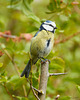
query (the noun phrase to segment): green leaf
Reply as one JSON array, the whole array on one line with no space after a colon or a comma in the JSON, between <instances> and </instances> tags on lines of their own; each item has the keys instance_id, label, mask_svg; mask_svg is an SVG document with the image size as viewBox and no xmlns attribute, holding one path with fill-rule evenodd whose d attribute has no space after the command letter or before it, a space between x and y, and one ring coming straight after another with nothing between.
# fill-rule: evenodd
<instances>
[{"instance_id":1,"label":"green leaf","mask_svg":"<svg viewBox=\"0 0 80 100\"><path fill-rule=\"evenodd\" d=\"M29 4L33 2L33 0L26 0Z\"/></svg>"},{"instance_id":2,"label":"green leaf","mask_svg":"<svg viewBox=\"0 0 80 100\"><path fill-rule=\"evenodd\" d=\"M30 7L30 4L26 1L28 0L23 0L22 5L22 12L29 18L36 22L40 25L41 24L40 20L32 11Z\"/></svg>"},{"instance_id":3,"label":"green leaf","mask_svg":"<svg viewBox=\"0 0 80 100\"><path fill-rule=\"evenodd\" d=\"M52 11L56 9L56 4L55 0L50 0L50 5L49 3L48 8L51 12Z\"/></svg>"},{"instance_id":4,"label":"green leaf","mask_svg":"<svg viewBox=\"0 0 80 100\"><path fill-rule=\"evenodd\" d=\"M31 13L32 11L29 4L27 0L23 0L23 3L27 10L29 10Z\"/></svg>"},{"instance_id":5,"label":"green leaf","mask_svg":"<svg viewBox=\"0 0 80 100\"><path fill-rule=\"evenodd\" d=\"M3 63L0 63L0 67L4 66L3 65Z\"/></svg>"},{"instance_id":6,"label":"green leaf","mask_svg":"<svg viewBox=\"0 0 80 100\"><path fill-rule=\"evenodd\" d=\"M79 92L80 92L80 86L78 85L76 86Z\"/></svg>"},{"instance_id":7,"label":"green leaf","mask_svg":"<svg viewBox=\"0 0 80 100\"><path fill-rule=\"evenodd\" d=\"M21 87L19 86L22 86L24 82L25 83L26 83L26 79L24 78L25 77L21 78L17 75L15 75L11 77L8 81L8 83L9 83L14 86L13 89L15 90Z\"/></svg>"},{"instance_id":8,"label":"green leaf","mask_svg":"<svg viewBox=\"0 0 80 100\"><path fill-rule=\"evenodd\" d=\"M34 87L38 85L38 79L34 77L32 78L33 84Z\"/></svg>"},{"instance_id":9,"label":"green leaf","mask_svg":"<svg viewBox=\"0 0 80 100\"><path fill-rule=\"evenodd\" d=\"M50 68L53 69L59 70L60 72L64 72L64 69L65 63L63 59L59 57L53 57L50 64Z\"/></svg>"},{"instance_id":10,"label":"green leaf","mask_svg":"<svg viewBox=\"0 0 80 100\"><path fill-rule=\"evenodd\" d=\"M32 12L28 10L23 7L23 9L22 10L25 15L29 18L36 22L40 25L41 23L39 18Z\"/></svg>"},{"instance_id":11,"label":"green leaf","mask_svg":"<svg viewBox=\"0 0 80 100\"><path fill-rule=\"evenodd\" d=\"M6 76L2 76L4 75L0 76L0 83L6 83L8 81L8 77Z\"/></svg>"},{"instance_id":12,"label":"green leaf","mask_svg":"<svg viewBox=\"0 0 80 100\"><path fill-rule=\"evenodd\" d=\"M65 63L63 59L59 57L53 57L52 59L54 63L56 63L60 65L63 65L63 67Z\"/></svg>"},{"instance_id":13,"label":"green leaf","mask_svg":"<svg viewBox=\"0 0 80 100\"><path fill-rule=\"evenodd\" d=\"M10 0L11 2L11 4L15 4L21 1L19 0Z\"/></svg>"},{"instance_id":14,"label":"green leaf","mask_svg":"<svg viewBox=\"0 0 80 100\"><path fill-rule=\"evenodd\" d=\"M33 0L28 1L26 0L20 0L20 2L18 2L15 4L14 4L7 6L7 8L11 8L15 9L20 10L29 18L36 22L40 25L41 23L39 18L33 13L31 9L30 4ZM12 0L12 1L13 1L14 0Z\"/></svg>"},{"instance_id":15,"label":"green leaf","mask_svg":"<svg viewBox=\"0 0 80 100\"><path fill-rule=\"evenodd\" d=\"M47 59L51 60L55 55L55 52L51 51L49 55L48 54Z\"/></svg>"}]
</instances>

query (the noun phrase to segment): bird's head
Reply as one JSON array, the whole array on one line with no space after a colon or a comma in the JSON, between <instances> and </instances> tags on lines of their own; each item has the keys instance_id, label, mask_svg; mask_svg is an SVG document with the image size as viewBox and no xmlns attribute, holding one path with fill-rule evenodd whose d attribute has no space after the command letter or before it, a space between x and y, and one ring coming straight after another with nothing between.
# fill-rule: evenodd
<instances>
[{"instance_id":1,"label":"bird's head","mask_svg":"<svg viewBox=\"0 0 80 100\"><path fill-rule=\"evenodd\" d=\"M39 29L40 31L43 30L49 31L53 33L54 33L57 28L55 22L53 22L48 20L44 22L43 22L40 27Z\"/></svg>"}]
</instances>

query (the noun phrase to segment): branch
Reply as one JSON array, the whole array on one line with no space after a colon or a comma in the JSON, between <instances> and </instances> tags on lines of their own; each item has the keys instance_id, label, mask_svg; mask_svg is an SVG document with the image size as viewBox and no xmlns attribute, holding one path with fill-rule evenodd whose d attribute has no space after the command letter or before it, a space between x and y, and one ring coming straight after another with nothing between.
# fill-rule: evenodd
<instances>
[{"instance_id":1,"label":"branch","mask_svg":"<svg viewBox=\"0 0 80 100\"><path fill-rule=\"evenodd\" d=\"M9 39L10 38L14 40L14 43L16 41L20 41L22 39L29 40L27 41L31 40L32 36L31 34L27 34L26 32L26 34L22 34L18 37L14 35L9 35L11 34L10 31L7 31L3 33L1 31L0 33L0 37L7 38ZM75 36L79 34L80 34L80 32L77 32L73 34L74 35L69 36L66 38L61 40L57 39L54 44L55 45L61 43L63 43L69 40Z\"/></svg>"},{"instance_id":2,"label":"branch","mask_svg":"<svg viewBox=\"0 0 80 100\"><path fill-rule=\"evenodd\" d=\"M2 37L6 38L10 38L14 39L18 36L11 35L1 34Z\"/></svg>"},{"instance_id":3,"label":"branch","mask_svg":"<svg viewBox=\"0 0 80 100\"><path fill-rule=\"evenodd\" d=\"M41 63L41 72L40 79L39 90L40 90L45 94L38 93L38 95L40 99L41 100L45 100L46 92L47 84L49 73L48 72L49 62L44 62L46 63Z\"/></svg>"},{"instance_id":4,"label":"branch","mask_svg":"<svg viewBox=\"0 0 80 100\"><path fill-rule=\"evenodd\" d=\"M64 75L68 74L66 73L51 73L50 72L49 77L52 76Z\"/></svg>"},{"instance_id":5,"label":"branch","mask_svg":"<svg viewBox=\"0 0 80 100\"><path fill-rule=\"evenodd\" d=\"M31 84L31 88L34 95L37 99L38 100L40 100L38 96L35 92L32 85Z\"/></svg>"},{"instance_id":6,"label":"branch","mask_svg":"<svg viewBox=\"0 0 80 100\"><path fill-rule=\"evenodd\" d=\"M27 33L21 33L19 37L14 35L13 34L12 36L10 31L6 31L4 32L0 32L0 37L6 38L8 42L9 39L11 39L15 42L16 41L20 41L22 39L26 39L24 40L30 41L32 37L32 35Z\"/></svg>"},{"instance_id":7,"label":"branch","mask_svg":"<svg viewBox=\"0 0 80 100\"><path fill-rule=\"evenodd\" d=\"M35 88L32 86L32 88L36 91L41 94L43 94L45 93L41 90L39 90Z\"/></svg>"},{"instance_id":8,"label":"branch","mask_svg":"<svg viewBox=\"0 0 80 100\"><path fill-rule=\"evenodd\" d=\"M56 40L54 44L55 45L61 43L63 43L69 40L75 36L79 34L80 34L80 32L76 32L78 33L74 33L73 35L69 36L66 38L62 40Z\"/></svg>"},{"instance_id":9,"label":"branch","mask_svg":"<svg viewBox=\"0 0 80 100\"><path fill-rule=\"evenodd\" d=\"M38 96L35 92L34 90L38 90L36 89L32 86L32 82L27 79L27 80L30 85L31 90L32 88L33 95L38 99L36 100L40 100Z\"/></svg>"}]
</instances>

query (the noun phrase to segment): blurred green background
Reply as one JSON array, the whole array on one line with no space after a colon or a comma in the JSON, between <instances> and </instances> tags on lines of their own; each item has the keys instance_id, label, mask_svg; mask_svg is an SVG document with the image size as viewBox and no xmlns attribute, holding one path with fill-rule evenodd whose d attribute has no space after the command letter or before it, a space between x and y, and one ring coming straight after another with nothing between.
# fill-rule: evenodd
<instances>
[{"instance_id":1,"label":"blurred green background","mask_svg":"<svg viewBox=\"0 0 80 100\"><path fill-rule=\"evenodd\" d=\"M57 38L57 41L62 40L74 34L75 33L80 32L80 0L0 0L0 34L11 33L11 35L14 35L20 37L22 33L23 34L30 34L30 36L34 35L38 30L40 25L43 21L48 20L55 21L56 24L58 28L55 34L55 41ZM49 68L49 72L54 73L56 72L61 73L67 72L67 75L57 76L51 76L48 81L47 89L46 100L54 100L55 97L58 93L60 96L59 100L80 100L80 34L79 34L71 38L67 41L63 43L56 44L53 49L49 56L47 58L51 60L51 62ZM0 36L0 100L36 100L31 90L29 93L30 88L29 84L25 78L19 78L19 74L20 72L21 73L29 59L30 38L28 35L29 40L23 39L18 40L8 39L5 38ZM35 88L38 88L39 86L40 65L40 62L36 62L38 63L33 67L32 79L32 83ZM28 97L27 99L24 95L23 85L25 85L26 92L28 93ZM16 70L17 66L18 70ZM18 74L17 71L19 72Z\"/></svg>"}]
</instances>

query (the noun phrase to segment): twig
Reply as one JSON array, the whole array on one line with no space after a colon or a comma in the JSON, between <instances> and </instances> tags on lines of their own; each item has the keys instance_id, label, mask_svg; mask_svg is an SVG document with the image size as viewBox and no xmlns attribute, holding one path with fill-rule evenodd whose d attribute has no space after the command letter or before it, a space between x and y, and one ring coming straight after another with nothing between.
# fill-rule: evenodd
<instances>
[{"instance_id":1,"label":"twig","mask_svg":"<svg viewBox=\"0 0 80 100\"><path fill-rule=\"evenodd\" d=\"M30 82L27 78L27 80L30 85L31 90L32 88L33 95L38 99L36 100L40 100L38 96L35 92L36 91L33 91L38 89L34 89L32 85L31 80Z\"/></svg>"},{"instance_id":2,"label":"twig","mask_svg":"<svg viewBox=\"0 0 80 100\"><path fill-rule=\"evenodd\" d=\"M49 76L55 76L62 75L66 75L68 73L50 73Z\"/></svg>"},{"instance_id":3,"label":"twig","mask_svg":"<svg viewBox=\"0 0 80 100\"><path fill-rule=\"evenodd\" d=\"M31 88L34 95L37 99L38 100L40 100L38 96L35 92L31 84Z\"/></svg>"},{"instance_id":4,"label":"twig","mask_svg":"<svg viewBox=\"0 0 80 100\"><path fill-rule=\"evenodd\" d=\"M31 89L30 87L27 93L27 98L29 94L31 90Z\"/></svg>"},{"instance_id":5,"label":"twig","mask_svg":"<svg viewBox=\"0 0 80 100\"><path fill-rule=\"evenodd\" d=\"M36 91L41 94L44 94L42 90L39 90L35 88L32 86L32 88Z\"/></svg>"},{"instance_id":6,"label":"twig","mask_svg":"<svg viewBox=\"0 0 80 100\"><path fill-rule=\"evenodd\" d=\"M27 94L25 85L24 84L22 85L25 97L27 97Z\"/></svg>"},{"instance_id":7,"label":"twig","mask_svg":"<svg viewBox=\"0 0 80 100\"><path fill-rule=\"evenodd\" d=\"M62 40L56 40L54 44L55 45L61 43L63 43L67 41L73 37L79 34L80 34L80 32L76 32L78 33L75 33L72 35Z\"/></svg>"},{"instance_id":8,"label":"twig","mask_svg":"<svg viewBox=\"0 0 80 100\"><path fill-rule=\"evenodd\" d=\"M60 96L61 95L57 95L55 99L56 100L58 100Z\"/></svg>"},{"instance_id":9,"label":"twig","mask_svg":"<svg viewBox=\"0 0 80 100\"><path fill-rule=\"evenodd\" d=\"M5 85L6 84L2 84L2 85L5 89L8 94L11 98L13 100L13 98L8 89Z\"/></svg>"},{"instance_id":10,"label":"twig","mask_svg":"<svg viewBox=\"0 0 80 100\"><path fill-rule=\"evenodd\" d=\"M39 90L40 90L45 94L38 93L38 95L40 99L41 100L45 100L46 92L47 84L49 73L48 72L49 62L48 61L46 62L41 64L41 72L40 79Z\"/></svg>"},{"instance_id":11,"label":"twig","mask_svg":"<svg viewBox=\"0 0 80 100\"><path fill-rule=\"evenodd\" d=\"M14 39L18 36L11 35L1 34L2 37L6 38L10 38Z\"/></svg>"},{"instance_id":12,"label":"twig","mask_svg":"<svg viewBox=\"0 0 80 100\"><path fill-rule=\"evenodd\" d=\"M8 52L8 51L1 47L2 51L3 50L5 54L6 54L13 64L20 78L20 72L19 72L16 64L11 56ZM25 85L23 85L24 95L27 96ZM1 42L0 45L1 46Z\"/></svg>"}]
</instances>

